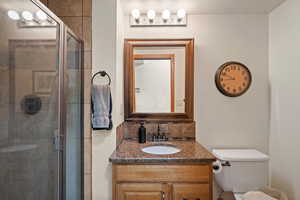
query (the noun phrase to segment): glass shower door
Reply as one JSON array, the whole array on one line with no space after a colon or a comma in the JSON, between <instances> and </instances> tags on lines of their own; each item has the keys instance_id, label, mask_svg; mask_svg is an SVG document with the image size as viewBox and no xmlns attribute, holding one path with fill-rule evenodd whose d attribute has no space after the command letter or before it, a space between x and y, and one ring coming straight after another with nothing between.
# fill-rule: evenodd
<instances>
[{"instance_id":1,"label":"glass shower door","mask_svg":"<svg viewBox=\"0 0 300 200\"><path fill-rule=\"evenodd\" d=\"M0 173L0 200L56 200L60 199L61 189L61 160L62 151L60 150L59 135L61 132L60 99L60 90L63 69L59 67L61 60L61 45L60 41L61 27L55 20L46 14L30 0L1 0L0 5L0 22L1 26L0 37L0 164L1 168ZM47 19L40 23L36 19L32 19L38 11L41 15L45 15ZM27 10L27 20L22 20L20 13Z\"/></svg>"},{"instance_id":2,"label":"glass shower door","mask_svg":"<svg viewBox=\"0 0 300 200\"><path fill-rule=\"evenodd\" d=\"M67 200L78 200L82 199L82 161L82 146L83 148L82 139L83 127L82 123L83 119L82 106L82 72L81 67L82 63L81 56L81 42L75 38L71 32L67 28L66 35L66 50L65 77L65 82L64 86L65 92L65 111L66 115L65 148L65 168L65 174L64 189L65 193L64 198Z\"/></svg>"}]
</instances>

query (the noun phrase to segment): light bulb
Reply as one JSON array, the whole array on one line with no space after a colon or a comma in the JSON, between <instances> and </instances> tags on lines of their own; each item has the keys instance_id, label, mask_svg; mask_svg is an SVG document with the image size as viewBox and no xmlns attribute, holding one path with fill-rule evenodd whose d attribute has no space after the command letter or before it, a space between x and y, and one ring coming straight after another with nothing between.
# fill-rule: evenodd
<instances>
[{"instance_id":1,"label":"light bulb","mask_svg":"<svg viewBox=\"0 0 300 200\"><path fill-rule=\"evenodd\" d=\"M165 10L164 10L162 14L162 18L165 20L168 20L170 18L171 14L171 12L167 9Z\"/></svg>"},{"instance_id":2,"label":"light bulb","mask_svg":"<svg viewBox=\"0 0 300 200\"><path fill-rule=\"evenodd\" d=\"M147 16L150 20L154 20L155 16L156 16L156 12L153 10L149 10L148 9Z\"/></svg>"},{"instance_id":3,"label":"light bulb","mask_svg":"<svg viewBox=\"0 0 300 200\"><path fill-rule=\"evenodd\" d=\"M184 9L180 9L177 11L177 15L178 19L183 19L186 15L186 11Z\"/></svg>"},{"instance_id":4,"label":"light bulb","mask_svg":"<svg viewBox=\"0 0 300 200\"><path fill-rule=\"evenodd\" d=\"M133 9L131 13L132 17L137 20L137 18L138 20L140 16L140 12L139 9Z\"/></svg>"},{"instance_id":5,"label":"light bulb","mask_svg":"<svg viewBox=\"0 0 300 200\"><path fill-rule=\"evenodd\" d=\"M26 20L29 21L33 20L33 14L31 12L27 11L23 11L22 13L22 17Z\"/></svg>"},{"instance_id":6,"label":"light bulb","mask_svg":"<svg viewBox=\"0 0 300 200\"><path fill-rule=\"evenodd\" d=\"M35 14L38 19L44 21L46 21L48 17L46 13L41 10L40 10L35 13Z\"/></svg>"},{"instance_id":7,"label":"light bulb","mask_svg":"<svg viewBox=\"0 0 300 200\"><path fill-rule=\"evenodd\" d=\"M10 18L13 20L19 20L20 18L20 16L18 12L13 10L9 10L7 13L7 14L9 17Z\"/></svg>"}]
</instances>

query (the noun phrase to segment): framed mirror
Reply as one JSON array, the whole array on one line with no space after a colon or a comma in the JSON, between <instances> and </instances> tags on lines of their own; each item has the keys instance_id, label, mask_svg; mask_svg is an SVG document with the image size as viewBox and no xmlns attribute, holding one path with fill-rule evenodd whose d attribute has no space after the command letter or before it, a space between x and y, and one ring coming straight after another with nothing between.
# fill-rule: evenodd
<instances>
[{"instance_id":1,"label":"framed mirror","mask_svg":"<svg viewBox=\"0 0 300 200\"><path fill-rule=\"evenodd\" d=\"M193 99L194 77L194 39L134 39L126 39L124 51L125 59L125 69L124 73L125 89L125 121L193 121Z\"/></svg>"}]
</instances>

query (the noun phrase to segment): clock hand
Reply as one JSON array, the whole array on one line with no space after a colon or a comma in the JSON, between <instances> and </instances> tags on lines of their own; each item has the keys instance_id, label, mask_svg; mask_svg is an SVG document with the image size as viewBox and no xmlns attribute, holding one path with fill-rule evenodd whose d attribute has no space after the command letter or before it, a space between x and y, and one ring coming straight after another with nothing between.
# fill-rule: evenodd
<instances>
[{"instance_id":1,"label":"clock hand","mask_svg":"<svg viewBox=\"0 0 300 200\"><path fill-rule=\"evenodd\" d=\"M235 79L233 77L226 74L227 75L222 75L228 77L233 80Z\"/></svg>"}]
</instances>

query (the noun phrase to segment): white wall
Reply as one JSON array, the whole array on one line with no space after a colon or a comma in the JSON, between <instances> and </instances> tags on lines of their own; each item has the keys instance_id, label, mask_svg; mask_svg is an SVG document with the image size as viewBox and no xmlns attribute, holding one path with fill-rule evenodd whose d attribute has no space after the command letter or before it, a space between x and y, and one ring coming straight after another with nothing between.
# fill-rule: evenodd
<instances>
[{"instance_id":1,"label":"white wall","mask_svg":"<svg viewBox=\"0 0 300 200\"><path fill-rule=\"evenodd\" d=\"M192 15L188 17L188 27L166 27L130 28L128 17L124 18L125 38L195 38L195 119L197 123L197 140L202 144L209 148L220 147L235 147L256 148L263 152L268 153L269 128L269 99L268 76L268 15ZM253 83L249 91L243 96L236 98L231 98L223 96L217 89L214 82L214 76L218 67L224 63L231 60L239 61L247 65L251 71L253 76Z\"/></svg>"},{"instance_id":2,"label":"white wall","mask_svg":"<svg viewBox=\"0 0 300 200\"><path fill-rule=\"evenodd\" d=\"M271 184L275 187L280 188L288 193L290 200L300 200L300 164L299 160L300 156L299 146L300 140L299 128L300 98L300 78L299 80L300 66L299 52L300 44L300 25L299 21L300 17L300 0L288 0L270 14L270 74L271 94L272 98L271 105L271 132L270 136L271 174Z\"/></svg>"},{"instance_id":3,"label":"white wall","mask_svg":"<svg viewBox=\"0 0 300 200\"><path fill-rule=\"evenodd\" d=\"M140 64L135 64L135 88L139 88L140 92L135 92L135 106L136 112L146 113L153 112L171 112L171 60L142 60L142 64L139 59Z\"/></svg>"},{"instance_id":4,"label":"white wall","mask_svg":"<svg viewBox=\"0 0 300 200\"><path fill-rule=\"evenodd\" d=\"M93 25L92 29L93 33L93 73L94 73L100 70L106 70L110 75L112 79L113 111L113 117L114 127L112 131L93 131L92 140L92 186L93 194L92 199L97 200L107 200L111 199L111 165L108 160L109 157L115 148L116 138L115 130L119 115L117 113L119 108L117 102L117 93L116 88L118 78L116 65L117 63L116 57L118 54L116 47L117 41L117 4L116 0L95 0L93 3Z\"/></svg>"},{"instance_id":5,"label":"white wall","mask_svg":"<svg viewBox=\"0 0 300 200\"><path fill-rule=\"evenodd\" d=\"M92 200L108 200L112 199L111 182L112 179L111 174L111 165L108 160L115 148L116 138L116 127L124 121L123 86L123 42L124 40L122 24L123 20L123 11L119 0L97 0L93 2L93 28L93 73L94 73L100 70L106 70L110 75L112 79L111 90L112 88L113 102L113 118L114 128L110 131L93 131L92 162L92 181L93 193Z\"/></svg>"}]
</instances>

